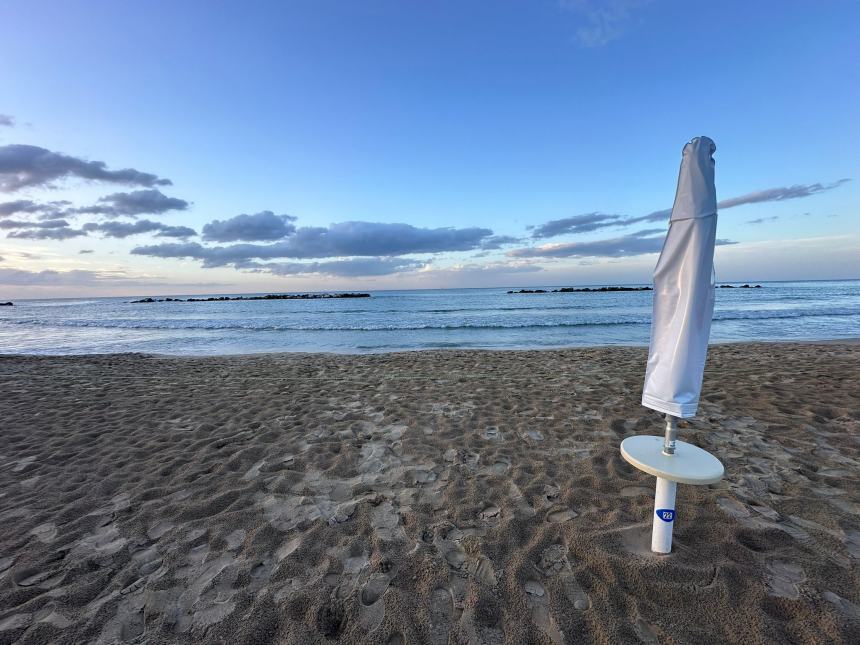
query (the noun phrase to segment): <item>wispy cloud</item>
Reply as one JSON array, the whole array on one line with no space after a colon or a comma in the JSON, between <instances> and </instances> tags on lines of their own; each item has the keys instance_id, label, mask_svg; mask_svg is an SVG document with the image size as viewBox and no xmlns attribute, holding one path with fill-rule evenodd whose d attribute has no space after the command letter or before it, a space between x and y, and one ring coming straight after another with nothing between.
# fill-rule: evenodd
<instances>
[{"instance_id":1,"label":"wispy cloud","mask_svg":"<svg viewBox=\"0 0 860 645\"><path fill-rule=\"evenodd\" d=\"M409 258L378 258L356 258L321 262L271 263L250 263L238 268L249 269L284 276L314 274L341 277L369 277L387 275L420 269L426 264L421 261Z\"/></svg>"},{"instance_id":2,"label":"wispy cloud","mask_svg":"<svg viewBox=\"0 0 860 645\"><path fill-rule=\"evenodd\" d=\"M15 119L10 115L0 114L0 127L15 127Z\"/></svg>"},{"instance_id":3,"label":"wispy cloud","mask_svg":"<svg viewBox=\"0 0 860 645\"><path fill-rule=\"evenodd\" d=\"M125 271L97 270L85 270L79 269L63 271L51 270L34 271L21 269L7 268L0 268L0 285L9 286L41 287L64 286L86 287L91 286L110 286L183 287L215 287L228 286L222 283L212 282L180 283L168 282L165 278L157 276L143 276L131 274Z\"/></svg>"},{"instance_id":4,"label":"wispy cloud","mask_svg":"<svg viewBox=\"0 0 860 645\"><path fill-rule=\"evenodd\" d=\"M490 250L496 250L509 245L520 243L523 242L521 238L505 235L494 235L484 239L481 243L480 248L487 251Z\"/></svg>"},{"instance_id":5,"label":"wispy cloud","mask_svg":"<svg viewBox=\"0 0 860 645\"><path fill-rule=\"evenodd\" d=\"M226 220L215 220L205 225L202 232L202 236L204 240L220 242L245 241L274 241L283 239L295 232L296 228L293 223L296 218L288 215L276 215L271 211L263 211L255 214L241 214Z\"/></svg>"},{"instance_id":6,"label":"wispy cloud","mask_svg":"<svg viewBox=\"0 0 860 645\"><path fill-rule=\"evenodd\" d=\"M636 10L645 5L649 4L650 0L560 0L562 7L578 14L584 19L585 24L578 29L576 34L579 44L584 47L596 47L603 46L623 36L627 30Z\"/></svg>"},{"instance_id":7,"label":"wispy cloud","mask_svg":"<svg viewBox=\"0 0 860 645\"><path fill-rule=\"evenodd\" d=\"M557 258L591 258L595 257L612 258L626 257L660 252L665 238L665 229L645 229L637 232L609 239L561 244L548 244L540 246L509 250L507 256L523 258L532 257ZM716 244L721 245L733 244L734 242L720 238Z\"/></svg>"},{"instance_id":8,"label":"wispy cloud","mask_svg":"<svg viewBox=\"0 0 860 645\"><path fill-rule=\"evenodd\" d=\"M768 217L763 217L751 220L747 220L749 224L760 224L771 221L775 221L781 218L778 216L772 216Z\"/></svg>"},{"instance_id":9,"label":"wispy cloud","mask_svg":"<svg viewBox=\"0 0 860 645\"><path fill-rule=\"evenodd\" d=\"M34 145L13 144L0 147L0 191L10 192L29 187L49 187L59 180L72 177L85 180L149 187L160 185L171 185L171 181L150 173L143 172L130 168L115 170L108 169L106 163L101 161L91 161L55 152Z\"/></svg>"},{"instance_id":10,"label":"wispy cloud","mask_svg":"<svg viewBox=\"0 0 860 645\"><path fill-rule=\"evenodd\" d=\"M538 239L554 237L566 234L575 234L589 232L608 227L621 225L629 219L619 215L594 212L549 221L533 228L531 237Z\"/></svg>"},{"instance_id":11,"label":"wispy cloud","mask_svg":"<svg viewBox=\"0 0 860 645\"><path fill-rule=\"evenodd\" d=\"M725 209L747 204L780 201L807 197L834 189L848 182L851 178L844 178L830 184L802 184L757 191L718 202L718 208Z\"/></svg>"},{"instance_id":12,"label":"wispy cloud","mask_svg":"<svg viewBox=\"0 0 860 645\"><path fill-rule=\"evenodd\" d=\"M652 222L663 222L669 219L672 209L663 209L640 216L626 216L593 212L549 221L543 224L533 227L531 236L535 239L551 238L567 234L579 234L609 228L620 228L639 223ZM808 197L837 188L851 180L847 178L828 184L803 184L757 191L718 202L718 209L723 210L754 203L783 201ZM755 224L767 221L768 217L748 222Z\"/></svg>"},{"instance_id":13,"label":"wispy cloud","mask_svg":"<svg viewBox=\"0 0 860 645\"><path fill-rule=\"evenodd\" d=\"M63 240L88 235L84 230L71 228L67 226L51 227L44 228L34 227L12 231L6 237L10 238L44 240Z\"/></svg>"},{"instance_id":14,"label":"wispy cloud","mask_svg":"<svg viewBox=\"0 0 860 645\"><path fill-rule=\"evenodd\" d=\"M100 198L97 204L90 206L71 209L67 213L102 215L106 217L113 217L163 214L172 211L185 211L189 206L189 202L175 197L168 197L156 189L146 189L135 191L114 193Z\"/></svg>"},{"instance_id":15,"label":"wispy cloud","mask_svg":"<svg viewBox=\"0 0 860 645\"><path fill-rule=\"evenodd\" d=\"M63 200L40 203L32 200L15 200L0 203L0 217L7 217L15 215L30 214L39 214L49 219L52 219L60 216L63 208L71 204L69 201Z\"/></svg>"},{"instance_id":16,"label":"wispy cloud","mask_svg":"<svg viewBox=\"0 0 860 645\"><path fill-rule=\"evenodd\" d=\"M87 223L82 227L84 231L101 233L104 237L117 238L124 238L134 235L155 232L157 237L185 238L197 235L195 230L185 226L174 226L144 219L130 223L117 221L97 223Z\"/></svg>"},{"instance_id":17,"label":"wispy cloud","mask_svg":"<svg viewBox=\"0 0 860 645\"><path fill-rule=\"evenodd\" d=\"M63 219L43 220L37 222L20 220L5 219L0 221L0 229L42 228L46 229L57 228L65 228L69 226L69 222Z\"/></svg>"},{"instance_id":18,"label":"wispy cloud","mask_svg":"<svg viewBox=\"0 0 860 645\"><path fill-rule=\"evenodd\" d=\"M635 233L603 240L557 244L547 244L539 246L509 250L507 256L520 258L531 257L620 257L660 252L666 232L661 229L646 229Z\"/></svg>"}]
</instances>

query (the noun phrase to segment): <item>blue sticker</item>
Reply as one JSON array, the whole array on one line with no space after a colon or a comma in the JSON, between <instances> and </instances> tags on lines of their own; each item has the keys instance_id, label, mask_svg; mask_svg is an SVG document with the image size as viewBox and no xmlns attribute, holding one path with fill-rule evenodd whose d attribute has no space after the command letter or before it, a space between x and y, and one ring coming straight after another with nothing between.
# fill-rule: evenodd
<instances>
[{"instance_id":1,"label":"blue sticker","mask_svg":"<svg viewBox=\"0 0 860 645\"><path fill-rule=\"evenodd\" d=\"M675 515L675 509L657 509L655 512L659 518L665 522L673 522Z\"/></svg>"}]
</instances>

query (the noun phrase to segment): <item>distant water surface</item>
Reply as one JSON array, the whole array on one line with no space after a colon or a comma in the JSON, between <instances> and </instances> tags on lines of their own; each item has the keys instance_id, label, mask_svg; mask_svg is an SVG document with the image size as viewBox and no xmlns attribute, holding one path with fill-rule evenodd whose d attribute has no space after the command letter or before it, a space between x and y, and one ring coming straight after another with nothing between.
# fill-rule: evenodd
<instances>
[{"instance_id":1,"label":"distant water surface","mask_svg":"<svg viewBox=\"0 0 860 645\"><path fill-rule=\"evenodd\" d=\"M183 355L204 355L285 351L366 353L441 348L477 348L510 349L610 345L647 345L650 331L651 292L510 294L503 288L478 289L393 291L372 292L372 298L354 299L243 301L132 304L133 297L116 298L20 300L12 307L0 307L0 354L75 354L137 352ZM718 289L711 342L834 339L860 337L860 281L762 283L762 289Z\"/></svg>"}]
</instances>

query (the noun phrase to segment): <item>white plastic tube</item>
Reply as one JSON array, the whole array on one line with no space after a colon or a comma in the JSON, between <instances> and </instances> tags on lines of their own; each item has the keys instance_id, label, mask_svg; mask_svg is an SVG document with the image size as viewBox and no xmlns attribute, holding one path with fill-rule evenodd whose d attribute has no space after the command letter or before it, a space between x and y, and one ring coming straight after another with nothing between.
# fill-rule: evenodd
<instances>
[{"instance_id":1,"label":"white plastic tube","mask_svg":"<svg viewBox=\"0 0 860 645\"><path fill-rule=\"evenodd\" d=\"M673 526L675 518L675 503L677 483L657 476L656 481L655 500L651 548L654 553L666 554L671 552Z\"/></svg>"}]
</instances>

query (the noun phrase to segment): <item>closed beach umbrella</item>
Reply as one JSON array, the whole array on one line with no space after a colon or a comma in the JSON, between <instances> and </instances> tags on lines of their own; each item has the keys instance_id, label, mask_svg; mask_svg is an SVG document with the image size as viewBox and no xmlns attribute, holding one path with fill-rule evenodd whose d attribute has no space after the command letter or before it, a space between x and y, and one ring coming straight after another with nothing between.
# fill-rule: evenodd
<instances>
[{"instance_id":1,"label":"closed beach umbrella","mask_svg":"<svg viewBox=\"0 0 860 645\"><path fill-rule=\"evenodd\" d=\"M675 513L676 483L707 484L719 480L723 473L722 464L714 457L696 446L677 440L676 417L694 417L698 405L714 304L714 273L713 264L717 218L713 154L717 147L708 137L697 137L684 146L675 200L671 213L669 230L654 275L653 310L650 348L641 404L667 414L666 438L647 436L629 437L622 442L621 451L625 459L636 467L657 477L651 550L660 553L670 553Z\"/></svg>"},{"instance_id":2,"label":"closed beach umbrella","mask_svg":"<svg viewBox=\"0 0 860 645\"><path fill-rule=\"evenodd\" d=\"M653 308L650 348L642 400L644 406L678 417L695 416L700 393L714 304L713 260L716 234L717 214L713 154L717 147L708 137L696 137L684 147L675 200L672 210L669 230L654 275Z\"/></svg>"}]
</instances>

